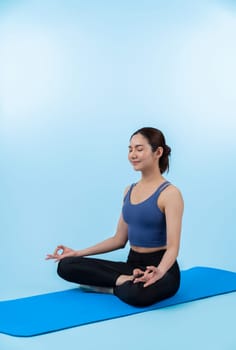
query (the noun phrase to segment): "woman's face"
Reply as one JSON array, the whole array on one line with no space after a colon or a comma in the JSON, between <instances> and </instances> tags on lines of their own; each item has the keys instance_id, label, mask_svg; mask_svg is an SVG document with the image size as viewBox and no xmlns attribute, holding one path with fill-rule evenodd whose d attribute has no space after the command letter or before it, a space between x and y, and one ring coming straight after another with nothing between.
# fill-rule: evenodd
<instances>
[{"instance_id":1,"label":"woman's face","mask_svg":"<svg viewBox=\"0 0 236 350\"><path fill-rule=\"evenodd\" d=\"M134 169L138 171L138 170L142 171L155 166L156 167L158 163L158 151L154 152L152 150L151 146L148 142L148 141L144 136L140 134L136 134L131 138L129 148L128 158L131 164L133 165Z\"/></svg>"}]
</instances>

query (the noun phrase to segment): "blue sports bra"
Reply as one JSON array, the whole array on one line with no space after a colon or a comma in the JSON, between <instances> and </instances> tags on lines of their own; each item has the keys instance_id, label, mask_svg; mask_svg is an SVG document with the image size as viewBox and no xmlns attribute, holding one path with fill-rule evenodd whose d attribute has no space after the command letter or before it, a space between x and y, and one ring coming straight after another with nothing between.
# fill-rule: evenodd
<instances>
[{"instance_id":1,"label":"blue sports bra","mask_svg":"<svg viewBox=\"0 0 236 350\"><path fill-rule=\"evenodd\" d=\"M128 225L128 238L131 245L142 247L161 247L166 245L166 222L165 215L160 209L157 204L157 201L160 194L170 184L167 180L158 187L158 188L150 197L143 201L137 204L133 204L130 202L130 198L132 190L135 185L136 184L132 184L125 197L123 205L122 212L124 220Z\"/></svg>"}]
</instances>

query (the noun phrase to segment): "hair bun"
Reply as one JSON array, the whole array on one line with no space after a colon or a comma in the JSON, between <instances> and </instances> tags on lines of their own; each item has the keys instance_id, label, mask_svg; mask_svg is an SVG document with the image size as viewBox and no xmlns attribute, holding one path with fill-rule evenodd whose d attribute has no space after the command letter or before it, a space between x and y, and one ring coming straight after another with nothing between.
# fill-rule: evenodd
<instances>
[{"instance_id":1,"label":"hair bun","mask_svg":"<svg viewBox=\"0 0 236 350\"><path fill-rule=\"evenodd\" d=\"M171 148L167 145L165 145L164 150L164 154L167 156L169 156L171 152Z\"/></svg>"}]
</instances>

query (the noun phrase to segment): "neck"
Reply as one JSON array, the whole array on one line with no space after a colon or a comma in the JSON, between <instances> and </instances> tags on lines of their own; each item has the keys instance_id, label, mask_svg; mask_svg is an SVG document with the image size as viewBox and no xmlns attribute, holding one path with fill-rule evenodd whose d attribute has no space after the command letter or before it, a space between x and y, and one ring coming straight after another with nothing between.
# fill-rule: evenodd
<instances>
[{"instance_id":1,"label":"neck","mask_svg":"<svg viewBox=\"0 0 236 350\"><path fill-rule=\"evenodd\" d=\"M164 178L160 172L159 168L157 169L156 170L156 171L147 172L143 172L142 175L140 182L145 183L162 182L160 181L164 180Z\"/></svg>"}]
</instances>

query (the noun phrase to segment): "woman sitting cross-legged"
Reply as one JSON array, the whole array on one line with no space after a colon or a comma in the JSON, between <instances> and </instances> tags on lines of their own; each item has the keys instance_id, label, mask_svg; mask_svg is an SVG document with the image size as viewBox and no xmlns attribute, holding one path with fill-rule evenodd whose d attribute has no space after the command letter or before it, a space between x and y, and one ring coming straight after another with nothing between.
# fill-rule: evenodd
<instances>
[{"instance_id":1,"label":"woman sitting cross-legged","mask_svg":"<svg viewBox=\"0 0 236 350\"><path fill-rule=\"evenodd\" d=\"M128 158L135 170L141 172L141 180L125 189L122 211L115 235L91 247L77 251L60 244L53 254L48 254L46 258L58 261L58 274L65 280L83 285L111 288L114 294L123 301L134 306L147 306L172 296L178 291L180 284L180 272L177 260L179 250L182 218L183 212L183 201L180 191L163 177L163 173L169 168L170 147L166 144L164 135L159 129L145 127L136 131L130 138ZM125 247L128 241L130 245L130 249L126 262L120 262L98 259L90 256L116 250Z\"/></svg>"}]
</instances>

